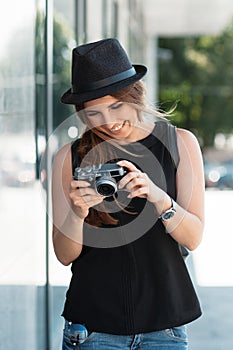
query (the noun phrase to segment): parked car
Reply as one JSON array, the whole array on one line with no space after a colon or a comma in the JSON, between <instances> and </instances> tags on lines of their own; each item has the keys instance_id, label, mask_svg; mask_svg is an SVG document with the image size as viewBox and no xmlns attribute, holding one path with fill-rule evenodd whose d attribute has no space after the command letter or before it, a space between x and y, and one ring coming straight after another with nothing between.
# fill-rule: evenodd
<instances>
[{"instance_id":1,"label":"parked car","mask_svg":"<svg viewBox=\"0 0 233 350\"><path fill-rule=\"evenodd\" d=\"M233 160L227 160L229 161L219 162L209 162L205 161L204 164L205 184L206 188L214 188L223 190L224 189L233 189Z\"/></svg>"},{"instance_id":2,"label":"parked car","mask_svg":"<svg viewBox=\"0 0 233 350\"><path fill-rule=\"evenodd\" d=\"M224 189L233 189L233 160L223 163L226 169L226 173L220 177L220 179L218 181L218 188L223 190Z\"/></svg>"}]
</instances>

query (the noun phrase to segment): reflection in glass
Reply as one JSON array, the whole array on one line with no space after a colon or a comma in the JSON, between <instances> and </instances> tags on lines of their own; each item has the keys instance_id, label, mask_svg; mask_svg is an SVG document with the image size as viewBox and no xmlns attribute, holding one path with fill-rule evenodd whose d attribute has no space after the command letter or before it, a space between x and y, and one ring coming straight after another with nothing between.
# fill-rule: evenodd
<instances>
[{"instance_id":1,"label":"reflection in glass","mask_svg":"<svg viewBox=\"0 0 233 350\"><path fill-rule=\"evenodd\" d=\"M45 218L35 171L36 155L36 149L34 132L35 94L34 58L35 37L34 28L35 13L34 2L30 0L4 2L1 10L0 31L5 34L0 36L0 199L0 225L1 239L0 254L1 258L0 271L0 313L1 317L0 338L4 343L4 349L20 349L29 350L44 347L43 328L43 286L45 282L44 250L45 242L44 222Z\"/></svg>"}]
</instances>

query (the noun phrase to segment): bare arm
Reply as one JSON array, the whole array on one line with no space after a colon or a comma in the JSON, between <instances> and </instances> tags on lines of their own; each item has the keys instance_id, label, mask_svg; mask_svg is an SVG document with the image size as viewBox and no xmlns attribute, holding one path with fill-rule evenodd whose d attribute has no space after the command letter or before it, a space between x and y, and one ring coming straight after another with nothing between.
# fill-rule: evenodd
<instances>
[{"instance_id":1,"label":"bare arm","mask_svg":"<svg viewBox=\"0 0 233 350\"><path fill-rule=\"evenodd\" d=\"M78 258L82 250L83 236L83 230L84 220L87 216L89 212L89 208L95 206L103 201L104 197L97 194L93 188L90 188L90 184L87 181L73 180L71 158L71 149L70 145L66 145L58 152L54 160L53 168L52 185L53 222L53 242L55 254L60 262L65 265L69 265L73 261Z\"/></svg>"},{"instance_id":2,"label":"bare arm","mask_svg":"<svg viewBox=\"0 0 233 350\"><path fill-rule=\"evenodd\" d=\"M204 223L204 190L205 192L204 180L203 163L199 145L196 139L192 133L183 129L178 129L177 131L179 154L180 152L180 161L177 172L177 203L175 203L176 213L173 218L163 224L167 231L176 241L185 246L190 250L194 250L199 244L202 238ZM120 187L125 186L130 193L130 197L145 197L155 206L156 210L159 214L171 207L171 200L167 193L154 184L150 179L147 174L138 172L138 170L131 162L124 161L117 163L122 166L126 166L130 171L121 181Z\"/></svg>"},{"instance_id":3,"label":"bare arm","mask_svg":"<svg viewBox=\"0 0 233 350\"><path fill-rule=\"evenodd\" d=\"M199 145L193 134L186 130L178 129L177 132L179 153L180 155L180 161L177 172L177 201L176 208L177 212L173 218L167 222L164 223L167 230L175 240L189 249L193 250L200 244L202 237L204 226L204 197L205 193L204 176L202 156ZM169 200L165 197L163 205L169 207L170 198Z\"/></svg>"},{"instance_id":4,"label":"bare arm","mask_svg":"<svg viewBox=\"0 0 233 350\"><path fill-rule=\"evenodd\" d=\"M72 179L72 173L71 158L70 145L67 145L60 150L55 157L53 165L52 186L53 223L53 242L55 254L60 262L65 265L68 265L79 256L82 250L82 239L83 219L76 215L73 208L69 193L70 191L70 186Z\"/></svg>"}]
</instances>

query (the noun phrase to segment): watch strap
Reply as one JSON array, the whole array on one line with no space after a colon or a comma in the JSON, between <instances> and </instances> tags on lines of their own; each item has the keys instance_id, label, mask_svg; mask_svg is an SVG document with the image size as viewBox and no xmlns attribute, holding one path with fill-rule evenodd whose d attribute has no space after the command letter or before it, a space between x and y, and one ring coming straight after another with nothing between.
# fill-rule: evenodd
<instances>
[{"instance_id":1,"label":"watch strap","mask_svg":"<svg viewBox=\"0 0 233 350\"><path fill-rule=\"evenodd\" d=\"M174 200L171 198L170 197L171 201L171 208L168 209L162 212L163 213L159 216L159 220L160 219L163 221L167 221L173 217L176 212L175 206L174 204Z\"/></svg>"}]
</instances>

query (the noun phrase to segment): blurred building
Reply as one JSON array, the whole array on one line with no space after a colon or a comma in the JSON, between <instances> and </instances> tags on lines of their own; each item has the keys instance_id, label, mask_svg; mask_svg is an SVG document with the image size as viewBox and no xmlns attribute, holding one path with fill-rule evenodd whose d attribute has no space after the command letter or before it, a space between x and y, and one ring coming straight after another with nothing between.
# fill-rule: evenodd
<instances>
[{"instance_id":1,"label":"blurred building","mask_svg":"<svg viewBox=\"0 0 233 350\"><path fill-rule=\"evenodd\" d=\"M147 79L148 88L152 102L156 100L156 59L157 51L156 40L159 35L171 35L213 33L220 30L226 24L233 9L233 2L225 0L195 0L180 0L175 2L171 0L37 0L9 0L1 4L0 19L0 211L0 230L1 234L0 257L0 316L1 320L0 335L0 349L7 350L19 349L28 350L56 350L60 348L62 334L63 320L60 316L70 275L69 267L65 268L56 261L51 244L51 226L50 179L52 158L57 149L79 135L82 126L78 124L71 107L62 105L59 100L60 96L70 85L70 65L72 48L79 44L107 37L118 37L128 52L133 62L146 64L149 68L150 73Z\"/></svg>"}]
</instances>

